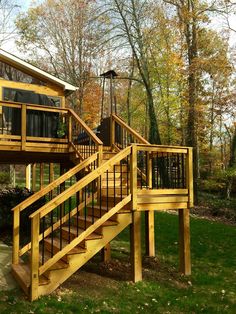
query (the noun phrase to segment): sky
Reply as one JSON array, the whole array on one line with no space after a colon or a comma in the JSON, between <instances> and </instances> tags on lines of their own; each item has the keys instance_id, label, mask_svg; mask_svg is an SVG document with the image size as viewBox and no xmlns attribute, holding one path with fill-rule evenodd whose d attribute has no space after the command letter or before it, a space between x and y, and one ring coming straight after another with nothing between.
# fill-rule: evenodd
<instances>
[{"instance_id":1,"label":"sky","mask_svg":"<svg viewBox=\"0 0 236 314\"><path fill-rule=\"evenodd\" d=\"M235 47L236 45L236 17L235 15L230 18L230 25L234 30L235 28L235 32L231 32L230 37L230 45ZM27 11L27 10L33 2L34 3L39 3L44 1L42 0L19 0L17 1L21 7L21 11ZM12 42L8 42L5 46L4 44L3 49L10 51L13 53L18 54L16 55L20 54L17 49L15 43L14 45L14 41L10 41ZM222 19L218 19L214 18L212 24L214 29L221 29L223 23L224 23Z\"/></svg>"}]
</instances>

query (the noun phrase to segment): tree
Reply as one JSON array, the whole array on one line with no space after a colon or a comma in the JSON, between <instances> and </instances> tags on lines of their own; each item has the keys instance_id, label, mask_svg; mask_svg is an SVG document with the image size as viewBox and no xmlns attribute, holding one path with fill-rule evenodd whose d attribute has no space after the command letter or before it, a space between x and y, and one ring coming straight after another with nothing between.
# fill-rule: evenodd
<instances>
[{"instance_id":1,"label":"tree","mask_svg":"<svg viewBox=\"0 0 236 314\"><path fill-rule=\"evenodd\" d=\"M77 94L78 106L75 103L75 108L82 117L84 111L83 104L85 95L84 95L89 76L93 76L94 66L99 57L100 37L102 31L98 22L95 17L97 16L95 1L77 0L70 0L66 1L58 0L46 0L41 4L31 8L24 14L19 15L16 23L20 36L18 43L19 47L24 51L31 51L29 58L44 69L65 80L79 87Z\"/></svg>"},{"instance_id":2,"label":"tree","mask_svg":"<svg viewBox=\"0 0 236 314\"><path fill-rule=\"evenodd\" d=\"M114 25L114 38L120 42L118 46L122 46L127 47L127 43L137 67L146 92L149 121L149 142L157 144L161 144L161 139L159 131L159 127L155 111L155 106L154 102L152 80L151 82L148 49L148 40L147 36L148 32L148 12L150 13L150 1L122 0L110 0L109 5L110 15ZM121 42L121 38L126 41Z\"/></svg>"},{"instance_id":3,"label":"tree","mask_svg":"<svg viewBox=\"0 0 236 314\"><path fill-rule=\"evenodd\" d=\"M17 0L16 1L12 0L0 0L0 13L1 17L0 22L0 47L1 47L8 41L14 38L16 29L15 30L14 23L13 24L15 14L17 13L20 6L17 4Z\"/></svg>"}]
</instances>

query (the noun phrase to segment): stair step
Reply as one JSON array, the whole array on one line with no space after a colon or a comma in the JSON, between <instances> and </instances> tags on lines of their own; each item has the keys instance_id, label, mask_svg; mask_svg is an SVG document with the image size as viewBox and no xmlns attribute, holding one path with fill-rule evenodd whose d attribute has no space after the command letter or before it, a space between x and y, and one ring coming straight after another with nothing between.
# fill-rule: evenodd
<instances>
[{"instance_id":1,"label":"stair step","mask_svg":"<svg viewBox=\"0 0 236 314\"><path fill-rule=\"evenodd\" d=\"M69 237L69 232L71 235L71 239L73 239L75 238L84 232L84 229L80 228L78 230L78 234L77 232L77 228L74 226L70 226L70 228L67 226L62 228L62 234L63 238L68 239ZM94 232L85 238L85 241L99 239L103 238L101 237L103 236Z\"/></svg>"},{"instance_id":2,"label":"stair step","mask_svg":"<svg viewBox=\"0 0 236 314\"><path fill-rule=\"evenodd\" d=\"M103 186L102 185L101 192L102 197L106 197L107 195L111 197L113 197L115 195L116 197L120 197L121 195L121 188L119 187L116 188L114 192L114 187L112 187L108 186L108 188ZM126 187L122 187L122 197L124 197L128 195L127 193L127 189Z\"/></svg>"},{"instance_id":3,"label":"stair step","mask_svg":"<svg viewBox=\"0 0 236 314\"><path fill-rule=\"evenodd\" d=\"M114 204L110 203L110 205L108 202L108 209L106 205L102 205L100 208L100 205L89 206L87 207L88 211L88 213L91 217L93 215L98 218L99 218L109 211L109 209L110 209L114 207ZM110 219L110 220L115 221L117 221L117 214L113 215Z\"/></svg>"},{"instance_id":4,"label":"stair step","mask_svg":"<svg viewBox=\"0 0 236 314\"><path fill-rule=\"evenodd\" d=\"M64 262L66 261L60 260L59 260L48 269L49 271L53 270L64 269L69 267L68 263ZM44 263L45 263L49 260L51 259L51 255L49 251L45 250L44 255ZM40 252L40 265L42 265L42 252Z\"/></svg>"},{"instance_id":5,"label":"stair step","mask_svg":"<svg viewBox=\"0 0 236 314\"><path fill-rule=\"evenodd\" d=\"M86 228L87 228L99 219L100 218L94 217L94 220L92 216L86 216L86 218L83 216L82 218L81 216L77 218L76 217L74 218L79 220L78 221L79 226L83 228L86 224ZM110 220L105 221L102 225L102 227L111 226L117 225L117 222ZM99 230L98 233L100 233Z\"/></svg>"},{"instance_id":6,"label":"stair step","mask_svg":"<svg viewBox=\"0 0 236 314\"><path fill-rule=\"evenodd\" d=\"M27 295L29 293L28 289L30 286L30 264L20 263L15 265L13 263L12 268L12 272L14 277L19 283L22 288ZM43 275L39 277L39 284L40 286L49 284L50 282L50 280L44 276Z\"/></svg>"},{"instance_id":7,"label":"stair step","mask_svg":"<svg viewBox=\"0 0 236 314\"><path fill-rule=\"evenodd\" d=\"M47 238L44 240L45 244L45 248L49 251L47 252L51 252L52 249L54 254L55 254L68 245L68 241L67 241L64 239L62 239L62 248L60 248L60 239L58 238L53 238L53 246L52 243L51 238ZM76 246L66 254L66 256L65 256L60 259L67 263L68 259L67 261L67 255L79 254L85 253L86 251L86 249L85 248L80 246Z\"/></svg>"}]
</instances>

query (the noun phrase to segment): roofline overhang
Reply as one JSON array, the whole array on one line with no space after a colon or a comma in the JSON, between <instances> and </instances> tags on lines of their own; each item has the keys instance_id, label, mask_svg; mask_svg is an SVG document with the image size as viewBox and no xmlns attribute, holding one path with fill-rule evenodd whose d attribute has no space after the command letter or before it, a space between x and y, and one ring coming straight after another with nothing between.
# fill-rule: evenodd
<instances>
[{"instance_id":1,"label":"roofline overhang","mask_svg":"<svg viewBox=\"0 0 236 314\"><path fill-rule=\"evenodd\" d=\"M9 64L24 72L24 69L25 71L33 76L34 74L36 75L43 80L49 81L61 87L66 91L67 91L67 95L72 93L78 89L79 88L75 86L52 75L45 71L29 63L10 53L2 49L0 49L0 60L4 61Z\"/></svg>"}]
</instances>

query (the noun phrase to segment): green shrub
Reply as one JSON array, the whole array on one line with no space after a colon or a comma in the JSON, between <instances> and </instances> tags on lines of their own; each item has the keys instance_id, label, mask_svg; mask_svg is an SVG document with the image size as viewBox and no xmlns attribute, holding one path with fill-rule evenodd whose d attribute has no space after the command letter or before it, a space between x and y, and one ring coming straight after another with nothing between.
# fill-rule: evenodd
<instances>
[{"instance_id":1,"label":"green shrub","mask_svg":"<svg viewBox=\"0 0 236 314\"><path fill-rule=\"evenodd\" d=\"M10 176L9 172L0 172L0 184L9 184L10 182Z\"/></svg>"},{"instance_id":2,"label":"green shrub","mask_svg":"<svg viewBox=\"0 0 236 314\"><path fill-rule=\"evenodd\" d=\"M4 189L0 191L0 226L1 230L4 230L6 234L12 235L13 221L13 217L12 208L13 208L33 194L29 189L16 187L17 188L12 188ZM45 199L41 198L36 202L31 205L21 212L20 219L20 225L21 237L23 240L22 245L25 239L29 238L30 232L31 223L28 217L35 211L41 207L45 203Z\"/></svg>"}]
</instances>

